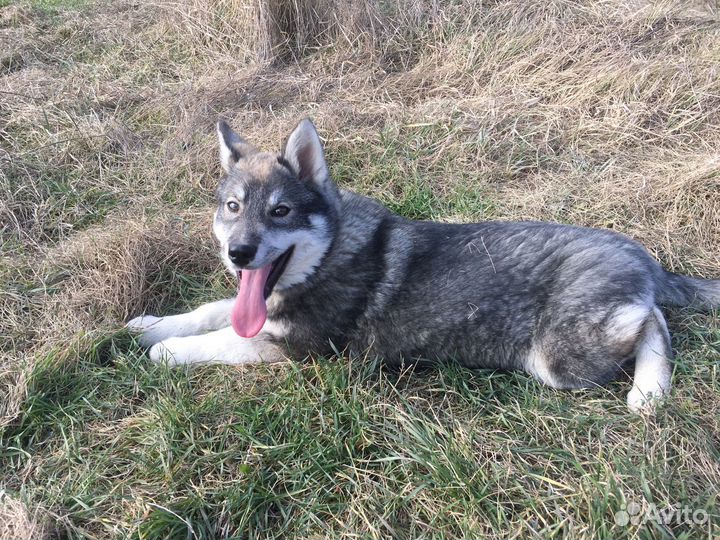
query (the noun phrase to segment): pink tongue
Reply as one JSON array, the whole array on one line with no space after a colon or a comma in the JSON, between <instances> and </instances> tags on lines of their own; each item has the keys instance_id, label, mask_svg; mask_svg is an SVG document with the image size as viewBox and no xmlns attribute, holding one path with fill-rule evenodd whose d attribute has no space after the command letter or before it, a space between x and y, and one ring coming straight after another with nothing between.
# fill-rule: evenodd
<instances>
[{"instance_id":1,"label":"pink tongue","mask_svg":"<svg viewBox=\"0 0 720 540\"><path fill-rule=\"evenodd\" d=\"M232 327L239 336L249 338L258 334L262 328L267 317L267 309L264 294L264 290L272 265L268 265L262 268L254 270L242 270L237 297L231 313L231 319Z\"/></svg>"}]
</instances>

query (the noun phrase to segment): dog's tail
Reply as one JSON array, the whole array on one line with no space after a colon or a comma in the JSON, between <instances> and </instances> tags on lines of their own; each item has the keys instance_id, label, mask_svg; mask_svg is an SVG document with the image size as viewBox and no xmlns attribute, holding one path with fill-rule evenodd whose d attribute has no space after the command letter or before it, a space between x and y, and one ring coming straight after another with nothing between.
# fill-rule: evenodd
<instances>
[{"instance_id":1,"label":"dog's tail","mask_svg":"<svg viewBox=\"0 0 720 540\"><path fill-rule=\"evenodd\" d=\"M662 282L657 295L658 304L673 306L690 306L707 310L720 307L720 280L710 280L679 275L668 271L664 271Z\"/></svg>"}]
</instances>

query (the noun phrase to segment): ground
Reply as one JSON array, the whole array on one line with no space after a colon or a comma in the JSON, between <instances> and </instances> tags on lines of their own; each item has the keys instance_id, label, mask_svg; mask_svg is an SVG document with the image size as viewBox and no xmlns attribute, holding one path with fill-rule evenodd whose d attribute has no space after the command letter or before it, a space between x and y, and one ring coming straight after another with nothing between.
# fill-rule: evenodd
<instances>
[{"instance_id":1,"label":"ground","mask_svg":"<svg viewBox=\"0 0 720 540\"><path fill-rule=\"evenodd\" d=\"M311 358L305 362L252 368L220 366L172 369L151 363L122 325L140 313L171 314L233 293L233 284L217 258L210 230L213 189L220 174L213 124L221 116L262 148L275 149L298 120L310 115L323 136L332 173L340 185L374 196L405 217L451 221L537 219L611 228L640 240L668 269L720 279L720 19L715 2L546 1L437 2L430 0L208 0L90 2L83 0L0 0L0 466L0 538L574 538L720 538L720 315L675 309L668 314L676 355L673 396L652 416L635 416L625 409L628 380L584 392L554 391L524 374L467 370L451 365L420 372L392 372L373 359Z\"/></svg>"}]
</instances>

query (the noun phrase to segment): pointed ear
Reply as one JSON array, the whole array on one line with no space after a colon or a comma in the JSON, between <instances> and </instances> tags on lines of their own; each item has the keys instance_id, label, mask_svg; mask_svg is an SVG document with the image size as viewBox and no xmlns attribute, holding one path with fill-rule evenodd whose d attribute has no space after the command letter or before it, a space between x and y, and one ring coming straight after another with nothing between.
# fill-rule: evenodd
<instances>
[{"instance_id":1,"label":"pointed ear","mask_svg":"<svg viewBox=\"0 0 720 540\"><path fill-rule=\"evenodd\" d=\"M232 129L223 119L217 122L217 132L219 141L220 157L221 164L224 170L229 173L238 161L258 151L255 147L244 140L236 133Z\"/></svg>"},{"instance_id":2,"label":"pointed ear","mask_svg":"<svg viewBox=\"0 0 720 540\"><path fill-rule=\"evenodd\" d=\"M312 122L306 118L300 122L287 139L283 152L283 156L296 172L300 180L313 182L319 187L329 181L329 175L320 138Z\"/></svg>"}]
</instances>

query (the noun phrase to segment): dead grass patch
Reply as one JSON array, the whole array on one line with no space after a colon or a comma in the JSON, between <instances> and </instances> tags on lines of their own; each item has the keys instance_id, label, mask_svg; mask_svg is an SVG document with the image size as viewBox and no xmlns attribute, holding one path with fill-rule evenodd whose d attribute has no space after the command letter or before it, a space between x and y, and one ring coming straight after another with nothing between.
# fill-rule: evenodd
<instances>
[{"instance_id":1,"label":"dead grass patch","mask_svg":"<svg viewBox=\"0 0 720 540\"><path fill-rule=\"evenodd\" d=\"M47 528L39 518L37 512L33 515L22 502L12 498L3 492L0 496L0 540L43 540L47 535Z\"/></svg>"},{"instance_id":2,"label":"dead grass patch","mask_svg":"<svg viewBox=\"0 0 720 540\"><path fill-rule=\"evenodd\" d=\"M45 316L40 325L50 347L55 347L70 336L86 334L91 327L96 334L90 339L116 328L118 323L137 313L159 311L172 299L162 292L166 286L167 270L194 275L212 274L218 270L220 262L207 239L210 234L210 224L207 212L197 213L183 212L173 216L140 217L136 215L110 218L101 226L92 228L69 239L49 252L47 261L52 261L50 268L54 271L53 292L44 308Z\"/></svg>"}]
</instances>

